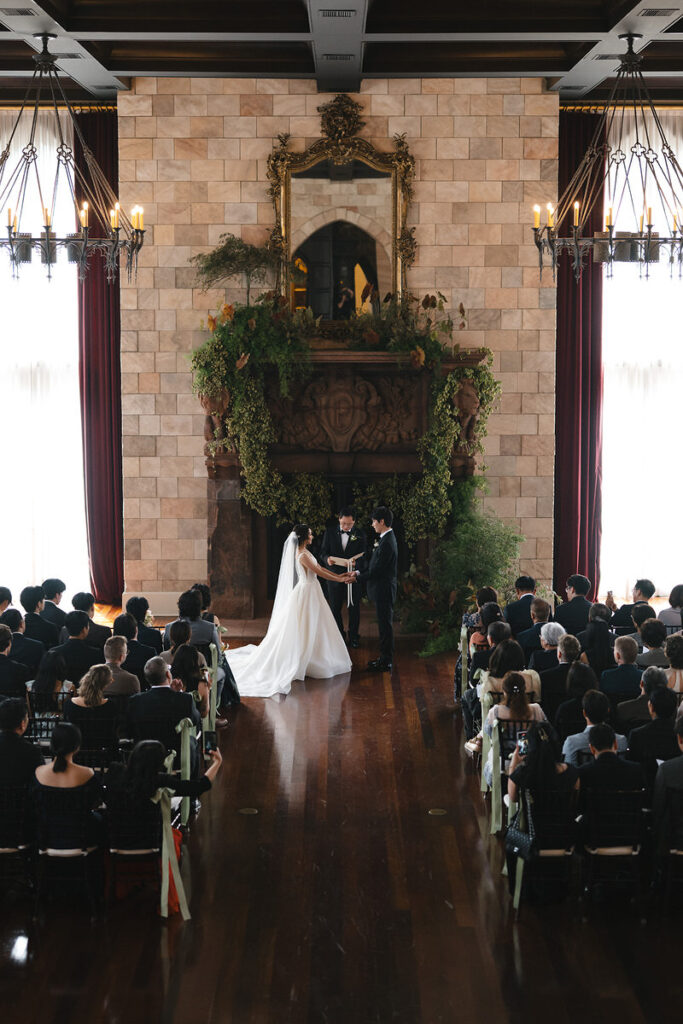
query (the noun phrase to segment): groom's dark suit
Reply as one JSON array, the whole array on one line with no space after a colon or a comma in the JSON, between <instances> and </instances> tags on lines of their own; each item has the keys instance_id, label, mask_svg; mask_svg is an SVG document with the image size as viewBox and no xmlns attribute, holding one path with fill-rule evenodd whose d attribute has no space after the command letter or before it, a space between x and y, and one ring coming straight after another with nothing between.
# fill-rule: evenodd
<instances>
[{"instance_id":1,"label":"groom's dark suit","mask_svg":"<svg viewBox=\"0 0 683 1024\"><path fill-rule=\"evenodd\" d=\"M327 557L334 556L347 559L365 552L367 542L365 533L355 527L349 531L349 538L344 550L342 532L338 524L333 527L328 527L324 534L320 551L320 563L331 572L340 575L346 571L344 567L328 564ZM344 635L344 629L341 612L342 607L347 598L347 584L325 581L327 598L340 632ZM361 589L360 584L356 583L352 585L353 604L348 610L349 632L349 641L358 641L360 611ZM362 556L354 564L360 572L365 568L365 560Z\"/></svg>"},{"instance_id":2,"label":"groom's dark suit","mask_svg":"<svg viewBox=\"0 0 683 1024\"><path fill-rule=\"evenodd\" d=\"M384 666L391 666L393 655L393 607L397 590L397 576L398 554L396 538L392 529L383 534L372 554L368 569L359 575L359 582L367 582L368 597L375 602L379 629L380 647L379 662Z\"/></svg>"}]
</instances>

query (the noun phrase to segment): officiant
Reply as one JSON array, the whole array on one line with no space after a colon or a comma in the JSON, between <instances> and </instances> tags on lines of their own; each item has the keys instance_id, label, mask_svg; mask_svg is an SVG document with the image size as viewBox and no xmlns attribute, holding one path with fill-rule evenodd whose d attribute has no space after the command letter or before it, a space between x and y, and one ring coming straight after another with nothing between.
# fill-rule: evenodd
<instances>
[{"instance_id":1,"label":"officiant","mask_svg":"<svg viewBox=\"0 0 683 1024\"><path fill-rule=\"evenodd\" d=\"M342 575L347 571L349 560L353 560L352 568L363 570L366 566L365 554L367 541L364 531L356 527L354 510L347 506L340 510L338 517L338 525L328 527L324 534L320 550L320 562L337 575ZM346 636L342 616L342 609L345 604L348 609L348 644L352 649L360 646L359 631L361 588L360 584L333 583L326 580L325 584L327 599L341 634L346 640ZM339 564L334 559L344 562Z\"/></svg>"}]
</instances>

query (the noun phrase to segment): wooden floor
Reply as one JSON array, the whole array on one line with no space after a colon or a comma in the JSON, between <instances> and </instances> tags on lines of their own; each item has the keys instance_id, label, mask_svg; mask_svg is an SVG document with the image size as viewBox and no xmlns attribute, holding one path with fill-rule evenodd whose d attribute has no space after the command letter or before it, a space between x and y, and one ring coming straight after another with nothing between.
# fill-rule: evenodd
<instances>
[{"instance_id":1,"label":"wooden floor","mask_svg":"<svg viewBox=\"0 0 683 1024\"><path fill-rule=\"evenodd\" d=\"M633 910L595 906L590 923L583 924L574 904L524 908L520 924L512 923L498 840L489 840L485 811L469 761L461 755L460 717L453 715L451 659L418 660L404 640L391 678L354 671L351 676L296 685L287 700L246 700L221 738L225 764L213 791L206 796L188 845L184 868L191 892L192 922L160 924L151 897L134 897L115 905L104 922L92 925L81 904L50 907L44 924L32 925L30 904L3 896L0 917L0 1020L5 1024L157 1024L436 1024L440 1022L656 1022L680 1021L683 1002L682 937L674 915L641 925ZM355 664L364 665L368 650L353 652Z\"/></svg>"}]
</instances>

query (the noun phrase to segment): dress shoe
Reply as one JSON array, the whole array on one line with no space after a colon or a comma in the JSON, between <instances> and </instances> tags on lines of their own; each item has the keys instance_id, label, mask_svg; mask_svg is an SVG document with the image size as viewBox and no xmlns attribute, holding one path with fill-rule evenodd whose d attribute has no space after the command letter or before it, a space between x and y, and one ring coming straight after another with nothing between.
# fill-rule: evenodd
<instances>
[{"instance_id":1,"label":"dress shoe","mask_svg":"<svg viewBox=\"0 0 683 1024\"><path fill-rule=\"evenodd\" d=\"M360 646L360 638L353 638L348 641L348 646L353 649L358 649Z\"/></svg>"},{"instance_id":2,"label":"dress shoe","mask_svg":"<svg viewBox=\"0 0 683 1024\"><path fill-rule=\"evenodd\" d=\"M368 670L373 671L385 672L386 671L391 671L392 665L391 663L378 658L374 660L369 661L367 666Z\"/></svg>"}]
</instances>

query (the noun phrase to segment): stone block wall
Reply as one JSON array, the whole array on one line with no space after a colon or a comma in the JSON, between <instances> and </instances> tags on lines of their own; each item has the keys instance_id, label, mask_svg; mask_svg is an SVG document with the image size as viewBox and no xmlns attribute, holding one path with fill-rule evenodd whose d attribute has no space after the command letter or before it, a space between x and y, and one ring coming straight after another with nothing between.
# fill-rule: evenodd
<instances>
[{"instance_id":1,"label":"stone block wall","mask_svg":"<svg viewBox=\"0 0 683 1024\"><path fill-rule=\"evenodd\" d=\"M147 233L136 283L122 286L122 343L125 571L126 591L151 593L157 612L170 608L178 591L206 576L207 532L207 482L203 456L203 412L192 393L188 354L205 337L199 323L226 298L225 290L199 291L188 258L213 246L227 230L259 244L269 235L273 214L267 195L266 160L278 132L288 131L301 149L320 134L317 107L330 98L308 81L275 79L137 78L130 92L119 96L120 189L123 206L144 205ZM457 339L462 346L488 346L494 353L493 368L504 386L500 407L490 421L486 449L490 492L484 503L527 536L522 549L522 568L547 582L552 574L555 328L555 290L548 274L541 283L531 231L532 204L557 198L558 99L537 79L449 79L366 80L358 97L364 108L365 134L379 149L390 151L392 134L404 131L416 161L415 199L410 220L416 227L419 254L408 280L413 293L441 290L453 304L464 302L469 322ZM229 300L244 298L238 286L229 287Z\"/></svg>"}]
</instances>

